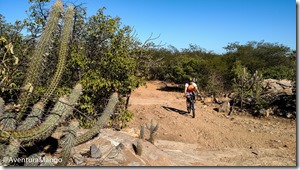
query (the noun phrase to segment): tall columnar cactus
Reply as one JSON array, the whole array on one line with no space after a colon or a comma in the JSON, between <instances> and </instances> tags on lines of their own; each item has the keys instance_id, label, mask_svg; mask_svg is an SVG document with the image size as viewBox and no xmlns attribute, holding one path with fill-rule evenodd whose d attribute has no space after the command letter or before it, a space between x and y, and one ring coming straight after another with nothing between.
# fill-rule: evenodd
<instances>
[{"instance_id":1,"label":"tall columnar cactus","mask_svg":"<svg viewBox=\"0 0 300 170\"><path fill-rule=\"evenodd\" d=\"M0 118L1 122L0 127L0 158L4 156L17 157L20 147L25 145L29 146L36 143L38 141L48 138L56 128L58 126L63 123L66 123L67 118L72 115L74 107L77 103L82 92L82 84L76 84L69 96L63 96L58 99L54 105L45 107L49 99L55 91L62 76L66 62L68 44L73 21L72 20L74 13L73 7L68 7L67 11L63 20L64 24L63 30L61 36L61 44L58 58L58 62L56 70L51 82L41 100L34 105L30 113L26 113L32 91L36 88L43 70L42 66L43 56L46 52L50 44L52 35L59 21L63 8L62 2L58 0L52 7L49 20L33 55L29 68L27 72L23 86L22 85L23 90L20 94L18 104L11 107L13 109L7 109L4 100L0 97ZM78 124L71 122L67 133L62 143L63 149L61 155L63 162L57 165L62 166L67 164L70 156L70 152L72 147L87 141L100 132L100 129L106 125L118 102L118 93L113 93L110 98L106 107L102 115L91 129L81 136L77 137L76 132ZM45 119L43 117L45 110L49 110L49 113ZM15 116L14 111L17 111L21 106L21 110ZM25 114L27 115L23 121L23 118ZM151 131L156 131L155 128Z\"/></svg>"},{"instance_id":2,"label":"tall columnar cactus","mask_svg":"<svg viewBox=\"0 0 300 170\"><path fill-rule=\"evenodd\" d=\"M59 82L62 76L66 61L67 53L68 49L68 45L71 33L72 28L74 11L72 6L69 6L65 15L64 20L64 25L61 37L61 41L59 54L57 68L53 78L42 99L41 102L45 104L53 93L58 85Z\"/></svg>"},{"instance_id":3,"label":"tall columnar cactus","mask_svg":"<svg viewBox=\"0 0 300 170\"><path fill-rule=\"evenodd\" d=\"M29 100L34 89L38 84L39 78L43 71L43 65L42 67L43 57L45 53L46 53L51 41L51 38L59 22L60 16L63 9L63 5L61 1L59 0L52 6L52 9L50 13L50 17L39 41L32 57L30 65L26 75L26 77L22 87L23 90L20 95L18 103L21 105L21 110L17 115L17 119L19 122L22 118L25 110L26 110Z\"/></svg>"}]
</instances>

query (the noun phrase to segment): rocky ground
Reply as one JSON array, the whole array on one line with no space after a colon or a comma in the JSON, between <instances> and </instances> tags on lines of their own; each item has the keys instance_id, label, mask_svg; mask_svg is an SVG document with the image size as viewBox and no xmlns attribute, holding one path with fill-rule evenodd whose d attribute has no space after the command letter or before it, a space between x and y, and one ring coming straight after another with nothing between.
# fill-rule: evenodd
<instances>
[{"instance_id":1,"label":"rocky ground","mask_svg":"<svg viewBox=\"0 0 300 170\"><path fill-rule=\"evenodd\" d=\"M245 113L239 113L235 112L229 116L223 112L218 112L214 110L218 105L214 103L196 101L196 117L192 119L191 114L185 113L185 99L182 92L176 90L176 85L171 84L167 85L159 81L147 82L147 85L136 89L131 96L129 106L129 110L134 113L134 117L127 127L119 131L108 129L102 129L100 134L92 140L76 147L72 152L72 161L69 162L69 166L296 166L296 128L297 122L293 119L289 119L270 116L266 118L257 118ZM158 123L159 127L154 144L150 143L147 139L149 134L145 130L145 139L138 138L142 124L149 124L152 120L154 124ZM140 156L135 153L134 147L139 139L142 145L142 153ZM93 144L98 150L99 154L93 157L89 156L90 149Z\"/></svg>"}]
</instances>

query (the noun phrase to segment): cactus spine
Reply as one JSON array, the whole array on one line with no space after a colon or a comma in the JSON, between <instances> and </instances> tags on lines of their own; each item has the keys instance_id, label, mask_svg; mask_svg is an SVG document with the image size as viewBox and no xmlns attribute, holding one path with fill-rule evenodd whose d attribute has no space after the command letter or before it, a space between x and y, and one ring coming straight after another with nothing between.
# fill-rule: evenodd
<instances>
[{"instance_id":1,"label":"cactus spine","mask_svg":"<svg viewBox=\"0 0 300 170\"><path fill-rule=\"evenodd\" d=\"M90 139L94 136L99 133L100 129L104 126L105 126L109 119L111 114L112 114L118 101L118 95L117 93L113 93L110 97L109 101L101 117L100 117L92 128L84 134L78 137L76 141L75 146L85 142Z\"/></svg>"},{"instance_id":2,"label":"cactus spine","mask_svg":"<svg viewBox=\"0 0 300 170\"><path fill-rule=\"evenodd\" d=\"M43 55L46 51L50 44L51 37L53 32L54 32L55 28L58 24L61 13L63 9L63 5L61 1L59 0L53 5L49 20L46 25L44 32L42 34L41 38L38 43L35 51L32 58L32 62L31 62L22 88L23 88L24 91L20 94L18 103L21 105L21 110L17 115L17 119L19 122L22 118L28 104L31 94L38 82L40 75L41 74L43 69L42 68Z\"/></svg>"},{"instance_id":3,"label":"cactus spine","mask_svg":"<svg viewBox=\"0 0 300 170\"><path fill-rule=\"evenodd\" d=\"M68 45L71 33L72 28L74 11L72 6L69 6L65 15L64 22L64 26L61 37L61 42L58 60L57 68L53 78L42 99L41 102L45 104L53 93L58 85L59 82L62 76L63 71L65 66L67 53L68 49Z\"/></svg>"}]
</instances>

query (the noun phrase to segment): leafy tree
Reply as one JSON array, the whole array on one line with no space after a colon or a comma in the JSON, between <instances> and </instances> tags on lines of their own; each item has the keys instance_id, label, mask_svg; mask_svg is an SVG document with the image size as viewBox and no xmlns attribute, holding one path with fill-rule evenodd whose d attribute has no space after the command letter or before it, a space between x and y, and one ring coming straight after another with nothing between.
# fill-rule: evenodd
<instances>
[{"instance_id":1,"label":"leafy tree","mask_svg":"<svg viewBox=\"0 0 300 170\"><path fill-rule=\"evenodd\" d=\"M12 88L20 88L22 81L22 77L24 70L25 66L22 62L27 54L29 53L30 47L27 46L27 42L22 36L21 32L25 25L20 21L17 20L14 25L6 23L4 16L0 14L0 72L0 91L1 95L6 101L11 100L15 97L15 92Z\"/></svg>"}]
</instances>

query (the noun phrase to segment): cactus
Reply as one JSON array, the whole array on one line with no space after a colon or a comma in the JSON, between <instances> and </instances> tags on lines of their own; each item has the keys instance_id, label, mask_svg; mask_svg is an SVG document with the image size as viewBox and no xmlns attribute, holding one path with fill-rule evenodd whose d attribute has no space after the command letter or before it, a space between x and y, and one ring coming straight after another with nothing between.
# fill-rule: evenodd
<instances>
[{"instance_id":1,"label":"cactus","mask_svg":"<svg viewBox=\"0 0 300 170\"><path fill-rule=\"evenodd\" d=\"M111 114L112 114L118 101L118 95L117 93L113 93L110 97L109 101L101 117L100 117L92 128L84 134L78 137L76 141L75 146L85 142L90 139L94 136L99 133L100 129L104 126L105 126L109 119Z\"/></svg>"},{"instance_id":2,"label":"cactus","mask_svg":"<svg viewBox=\"0 0 300 170\"><path fill-rule=\"evenodd\" d=\"M69 116L70 116L72 111L72 107L71 106L75 104L79 98L80 94L81 94L82 86L78 83L74 88L69 97L70 100L71 98L71 102L70 102L65 98L67 97L61 97L55 105L51 113L43 123L39 126L32 128L28 130L18 131L3 131L5 130L0 131L0 141L6 141L10 138L13 138L23 142L29 142L33 140L37 140L44 139L50 136L52 131L54 130L56 126Z\"/></svg>"},{"instance_id":3,"label":"cactus","mask_svg":"<svg viewBox=\"0 0 300 170\"><path fill-rule=\"evenodd\" d=\"M29 160L31 159L32 160L37 160L41 158L44 154L45 153L36 153L38 154L33 154L28 157ZM37 166L41 163L37 161L35 161L28 161L24 163L24 166L29 166L30 167Z\"/></svg>"},{"instance_id":4,"label":"cactus","mask_svg":"<svg viewBox=\"0 0 300 170\"><path fill-rule=\"evenodd\" d=\"M41 101L41 102L45 104L51 96L55 90L62 76L63 71L65 66L67 53L68 45L71 32L72 24L73 24L72 19L73 19L74 11L72 6L69 6L65 15L64 22L64 27L62 33L61 42L58 60L57 68L53 78L50 84Z\"/></svg>"},{"instance_id":5,"label":"cactus","mask_svg":"<svg viewBox=\"0 0 300 170\"><path fill-rule=\"evenodd\" d=\"M7 112L5 113L4 114L1 119L2 129L5 130L11 131L16 129L16 121L13 115L11 114L13 113Z\"/></svg>"},{"instance_id":6,"label":"cactus","mask_svg":"<svg viewBox=\"0 0 300 170\"><path fill-rule=\"evenodd\" d=\"M4 100L0 97L0 117L3 115L4 111L4 104L5 104Z\"/></svg>"},{"instance_id":7,"label":"cactus","mask_svg":"<svg viewBox=\"0 0 300 170\"><path fill-rule=\"evenodd\" d=\"M11 139L9 144L5 151L5 154L4 154L7 158L12 159L13 159L17 158L20 145L20 142L17 140ZM4 164L8 165L13 162L7 162Z\"/></svg>"},{"instance_id":8,"label":"cactus","mask_svg":"<svg viewBox=\"0 0 300 170\"><path fill-rule=\"evenodd\" d=\"M261 89L262 75L257 72L259 71L257 71L252 75L249 73L248 72L246 67L244 67L238 66L241 67L240 70L236 71L236 76L233 80L233 82L238 94L241 102L240 101L240 106L243 110L244 97L247 95L251 95L249 96L255 97L256 100L258 100L261 92Z\"/></svg>"},{"instance_id":9,"label":"cactus","mask_svg":"<svg viewBox=\"0 0 300 170\"><path fill-rule=\"evenodd\" d=\"M63 5L61 1L60 0L56 2L55 2L50 13L50 17L49 20L46 25L45 30L44 30L35 50L24 82L22 89L25 90L21 92L18 103L21 105L21 111L17 114L16 118L19 122L22 119L24 112L26 109L32 92L37 85L40 76L43 71L42 63L43 59L43 55L46 51L50 44L51 37L54 31L56 26L58 25L61 13L63 9Z\"/></svg>"},{"instance_id":10,"label":"cactus","mask_svg":"<svg viewBox=\"0 0 300 170\"><path fill-rule=\"evenodd\" d=\"M67 118L72 115L74 107L77 103L82 92L82 84L76 84L69 96L61 96L54 105L47 105L50 97L52 96L56 89L62 76L66 62L67 51L69 40L71 34L73 21L72 21L74 13L73 7L68 7L67 11L64 18L64 27L61 36L61 43L59 51L58 62L55 73L41 100L34 104L30 113L26 113L28 105L30 101L31 95L34 90L38 85L42 70L43 53L44 55L51 42L51 37L60 19L63 8L62 2L58 0L52 7L49 20L35 50L25 78L19 98L16 105L12 104L6 106L3 99L0 96L0 118L1 122L0 127L0 158L4 156L17 157L21 145L26 146L34 145L38 141L48 138L59 125L66 122ZM72 147L87 141L99 133L101 128L105 126L114 110L119 100L118 93L114 92L110 97L108 103L101 116L90 130L81 136L77 137L76 132L79 126L77 122L71 122L61 146L63 149L60 155L63 161L56 165L63 166L67 165ZM50 111L45 120L41 120L46 109ZM38 156L41 154L33 154L32 157ZM140 146L139 142L137 145Z\"/></svg>"},{"instance_id":11,"label":"cactus","mask_svg":"<svg viewBox=\"0 0 300 170\"><path fill-rule=\"evenodd\" d=\"M148 140L153 144L154 144L155 136L156 138L158 127L159 129L159 125L157 122L156 126L153 121L154 120L151 120L151 124L148 124L147 127L150 132L150 136Z\"/></svg>"},{"instance_id":12,"label":"cactus","mask_svg":"<svg viewBox=\"0 0 300 170\"><path fill-rule=\"evenodd\" d=\"M141 125L140 133L139 137L140 139L144 139L144 129L145 129L144 125Z\"/></svg>"},{"instance_id":13,"label":"cactus","mask_svg":"<svg viewBox=\"0 0 300 170\"><path fill-rule=\"evenodd\" d=\"M73 120L70 124L67 132L64 139L63 138L62 147L62 151L61 155L62 161L57 164L57 166L66 166L69 160L70 156L71 149L74 145L76 141L76 133L78 129L79 125L79 122Z\"/></svg>"},{"instance_id":14,"label":"cactus","mask_svg":"<svg viewBox=\"0 0 300 170\"><path fill-rule=\"evenodd\" d=\"M142 155L142 143L139 139L137 142L136 149L136 154L140 156Z\"/></svg>"},{"instance_id":15,"label":"cactus","mask_svg":"<svg viewBox=\"0 0 300 170\"><path fill-rule=\"evenodd\" d=\"M44 110L44 104L41 102L39 102L34 105L32 110L30 114L28 115L24 121L23 120L19 126L18 126L17 130L27 130L33 127L39 123Z\"/></svg>"},{"instance_id":16,"label":"cactus","mask_svg":"<svg viewBox=\"0 0 300 170\"><path fill-rule=\"evenodd\" d=\"M13 138L19 140L23 142L27 142L33 140L37 140L44 139L49 136L50 136L50 134L54 129L59 120L63 115L62 115L66 109L66 105L62 103L67 103L67 100L64 98L60 98L59 102L57 102L52 112L43 123L39 126L32 128L28 130L20 131L4 131L4 130L0 132L0 140L5 141L6 141L10 138Z\"/></svg>"}]
</instances>

